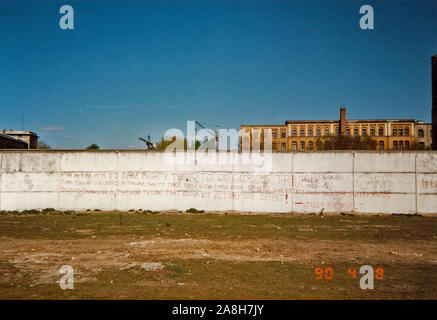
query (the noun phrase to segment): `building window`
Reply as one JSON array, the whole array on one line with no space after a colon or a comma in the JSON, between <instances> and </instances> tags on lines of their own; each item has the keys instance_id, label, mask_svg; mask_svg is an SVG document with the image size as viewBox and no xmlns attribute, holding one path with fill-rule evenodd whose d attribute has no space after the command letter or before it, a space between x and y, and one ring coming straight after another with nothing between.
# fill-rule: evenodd
<instances>
[{"instance_id":1,"label":"building window","mask_svg":"<svg viewBox=\"0 0 437 320\"><path fill-rule=\"evenodd\" d=\"M298 142L294 141L292 143L292 150L296 151L297 149L297 143Z\"/></svg>"},{"instance_id":2,"label":"building window","mask_svg":"<svg viewBox=\"0 0 437 320\"><path fill-rule=\"evenodd\" d=\"M355 127L354 130L354 135L357 136L358 136L358 131L359 131L357 127Z\"/></svg>"},{"instance_id":3,"label":"building window","mask_svg":"<svg viewBox=\"0 0 437 320\"><path fill-rule=\"evenodd\" d=\"M296 128L293 128L292 131L292 136L295 137L297 136L297 132Z\"/></svg>"},{"instance_id":4,"label":"building window","mask_svg":"<svg viewBox=\"0 0 437 320\"><path fill-rule=\"evenodd\" d=\"M308 136L312 137L313 135L313 128L309 128L308 131Z\"/></svg>"},{"instance_id":5,"label":"building window","mask_svg":"<svg viewBox=\"0 0 437 320\"><path fill-rule=\"evenodd\" d=\"M371 136L375 136L375 128L371 128L370 133L371 131Z\"/></svg>"},{"instance_id":6,"label":"building window","mask_svg":"<svg viewBox=\"0 0 437 320\"><path fill-rule=\"evenodd\" d=\"M245 133L248 133L249 131L249 129L245 129Z\"/></svg>"},{"instance_id":7,"label":"building window","mask_svg":"<svg viewBox=\"0 0 437 320\"><path fill-rule=\"evenodd\" d=\"M399 141L398 146L399 144L399 149L402 150L403 148L403 141Z\"/></svg>"},{"instance_id":8,"label":"building window","mask_svg":"<svg viewBox=\"0 0 437 320\"><path fill-rule=\"evenodd\" d=\"M306 129L302 128L300 130L300 136L303 136L301 137L305 136L305 130Z\"/></svg>"},{"instance_id":9,"label":"building window","mask_svg":"<svg viewBox=\"0 0 437 320\"><path fill-rule=\"evenodd\" d=\"M346 128L346 135L348 135L349 137L350 133L350 128Z\"/></svg>"},{"instance_id":10,"label":"building window","mask_svg":"<svg viewBox=\"0 0 437 320\"><path fill-rule=\"evenodd\" d=\"M281 133L282 138L286 138L286 133L287 132L283 131Z\"/></svg>"},{"instance_id":11,"label":"building window","mask_svg":"<svg viewBox=\"0 0 437 320\"><path fill-rule=\"evenodd\" d=\"M328 142L324 142L324 150L329 150L329 146Z\"/></svg>"},{"instance_id":12,"label":"building window","mask_svg":"<svg viewBox=\"0 0 437 320\"><path fill-rule=\"evenodd\" d=\"M277 131L275 130L273 131L272 132L272 138L275 139L276 139L277 135Z\"/></svg>"},{"instance_id":13,"label":"building window","mask_svg":"<svg viewBox=\"0 0 437 320\"><path fill-rule=\"evenodd\" d=\"M308 145L308 149L311 150L313 150L313 142L311 141L309 141Z\"/></svg>"},{"instance_id":14,"label":"building window","mask_svg":"<svg viewBox=\"0 0 437 320\"><path fill-rule=\"evenodd\" d=\"M384 134L384 130L381 126L379 129L379 136L383 136Z\"/></svg>"},{"instance_id":15,"label":"building window","mask_svg":"<svg viewBox=\"0 0 437 320\"><path fill-rule=\"evenodd\" d=\"M419 129L418 132L418 136L422 138L424 137L424 131L421 129Z\"/></svg>"},{"instance_id":16,"label":"building window","mask_svg":"<svg viewBox=\"0 0 437 320\"><path fill-rule=\"evenodd\" d=\"M396 150L398 149L398 145L397 141L393 141L393 149Z\"/></svg>"},{"instance_id":17,"label":"building window","mask_svg":"<svg viewBox=\"0 0 437 320\"><path fill-rule=\"evenodd\" d=\"M400 128L398 131L398 135L401 136L403 136L403 129Z\"/></svg>"},{"instance_id":18,"label":"building window","mask_svg":"<svg viewBox=\"0 0 437 320\"><path fill-rule=\"evenodd\" d=\"M247 145L249 142L249 137L245 137L244 140L244 141Z\"/></svg>"},{"instance_id":19,"label":"building window","mask_svg":"<svg viewBox=\"0 0 437 320\"><path fill-rule=\"evenodd\" d=\"M393 134L391 135L396 136L397 136L397 129L393 129Z\"/></svg>"},{"instance_id":20,"label":"building window","mask_svg":"<svg viewBox=\"0 0 437 320\"><path fill-rule=\"evenodd\" d=\"M269 136L269 129L264 129L263 131L263 135L264 139L267 139Z\"/></svg>"},{"instance_id":21,"label":"building window","mask_svg":"<svg viewBox=\"0 0 437 320\"><path fill-rule=\"evenodd\" d=\"M317 128L316 131L317 136L321 136L321 129L319 128Z\"/></svg>"},{"instance_id":22,"label":"building window","mask_svg":"<svg viewBox=\"0 0 437 320\"><path fill-rule=\"evenodd\" d=\"M324 134L325 136L329 136L329 128L325 127Z\"/></svg>"},{"instance_id":23,"label":"building window","mask_svg":"<svg viewBox=\"0 0 437 320\"><path fill-rule=\"evenodd\" d=\"M276 150L277 148L277 147L276 143L272 143L272 150Z\"/></svg>"},{"instance_id":24,"label":"building window","mask_svg":"<svg viewBox=\"0 0 437 320\"><path fill-rule=\"evenodd\" d=\"M384 141L379 141L379 150L384 150Z\"/></svg>"},{"instance_id":25,"label":"building window","mask_svg":"<svg viewBox=\"0 0 437 320\"><path fill-rule=\"evenodd\" d=\"M362 128L362 136L367 136L367 128Z\"/></svg>"},{"instance_id":26,"label":"building window","mask_svg":"<svg viewBox=\"0 0 437 320\"><path fill-rule=\"evenodd\" d=\"M286 149L286 145L287 144L283 143L281 145L281 150L285 151Z\"/></svg>"},{"instance_id":27,"label":"building window","mask_svg":"<svg viewBox=\"0 0 437 320\"><path fill-rule=\"evenodd\" d=\"M302 141L300 143L300 150L305 150L305 143L306 142Z\"/></svg>"},{"instance_id":28,"label":"building window","mask_svg":"<svg viewBox=\"0 0 437 320\"><path fill-rule=\"evenodd\" d=\"M409 141L405 141L405 149L409 150L410 149L410 145Z\"/></svg>"},{"instance_id":29,"label":"building window","mask_svg":"<svg viewBox=\"0 0 437 320\"><path fill-rule=\"evenodd\" d=\"M335 134L338 135L339 135L339 129L337 126L335 129Z\"/></svg>"},{"instance_id":30,"label":"building window","mask_svg":"<svg viewBox=\"0 0 437 320\"><path fill-rule=\"evenodd\" d=\"M420 142L419 145L420 149L424 150L425 149L425 145L424 142Z\"/></svg>"}]
</instances>

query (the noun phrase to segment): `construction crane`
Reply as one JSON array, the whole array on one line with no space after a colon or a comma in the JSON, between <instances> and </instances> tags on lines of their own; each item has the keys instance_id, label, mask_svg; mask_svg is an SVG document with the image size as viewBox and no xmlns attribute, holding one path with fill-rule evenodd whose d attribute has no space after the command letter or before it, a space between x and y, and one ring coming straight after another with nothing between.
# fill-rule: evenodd
<instances>
[{"instance_id":1,"label":"construction crane","mask_svg":"<svg viewBox=\"0 0 437 320\"><path fill-rule=\"evenodd\" d=\"M200 127L210 132L214 135L216 144L216 151L220 150L219 149L219 126L216 126L216 132L215 132L211 129L204 127L200 122L196 121L195 120L195 124L196 124ZM195 128L196 132L198 131Z\"/></svg>"},{"instance_id":2,"label":"construction crane","mask_svg":"<svg viewBox=\"0 0 437 320\"><path fill-rule=\"evenodd\" d=\"M146 150L154 150L154 148L153 144L150 140L150 135L148 135L148 140L147 140L143 138L139 137L139 141L140 140L144 142L146 146Z\"/></svg>"}]
</instances>

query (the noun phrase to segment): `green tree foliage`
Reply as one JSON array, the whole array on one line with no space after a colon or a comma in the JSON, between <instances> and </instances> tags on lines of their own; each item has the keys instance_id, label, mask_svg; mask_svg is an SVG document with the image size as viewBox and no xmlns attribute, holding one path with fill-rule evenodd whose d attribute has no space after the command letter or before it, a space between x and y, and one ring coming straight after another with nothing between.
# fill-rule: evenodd
<instances>
[{"instance_id":1,"label":"green tree foliage","mask_svg":"<svg viewBox=\"0 0 437 320\"><path fill-rule=\"evenodd\" d=\"M167 139L161 138L161 141L157 142L156 145L156 150L159 151L165 151L168 146L173 143L177 142L184 145L184 150L187 150L188 148L188 143L186 138L182 139L175 136L174 135L171 139ZM201 145L200 141L195 140L195 149L197 150Z\"/></svg>"},{"instance_id":2,"label":"green tree foliage","mask_svg":"<svg viewBox=\"0 0 437 320\"><path fill-rule=\"evenodd\" d=\"M333 136L323 137L319 139L316 144L319 150L376 150L377 142L368 136L355 136L339 135Z\"/></svg>"},{"instance_id":3,"label":"green tree foliage","mask_svg":"<svg viewBox=\"0 0 437 320\"><path fill-rule=\"evenodd\" d=\"M96 144L91 144L90 146L86 147L86 150L98 150L101 148Z\"/></svg>"},{"instance_id":4,"label":"green tree foliage","mask_svg":"<svg viewBox=\"0 0 437 320\"><path fill-rule=\"evenodd\" d=\"M414 143L410 145L410 150L431 150L431 148L429 147L425 147L425 145L423 144L421 144L417 142Z\"/></svg>"},{"instance_id":5,"label":"green tree foliage","mask_svg":"<svg viewBox=\"0 0 437 320\"><path fill-rule=\"evenodd\" d=\"M37 148L40 149L51 149L51 147L49 145L42 141L38 141Z\"/></svg>"}]
</instances>

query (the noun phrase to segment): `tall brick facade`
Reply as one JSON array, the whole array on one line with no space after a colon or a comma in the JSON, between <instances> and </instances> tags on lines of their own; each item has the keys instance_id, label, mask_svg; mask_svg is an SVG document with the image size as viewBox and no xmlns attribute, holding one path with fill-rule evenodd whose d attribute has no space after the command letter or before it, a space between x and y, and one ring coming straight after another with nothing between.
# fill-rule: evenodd
<instances>
[{"instance_id":1,"label":"tall brick facade","mask_svg":"<svg viewBox=\"0 0 437 320\"><path fill-rule=\"evenodd\" d=\"M341 108L340 111L340 134L344 135L346 132L346 110L345 108Z\"/></svg>"},{"instance_id":2,"label":"tall brick facade","mask_svg":"<svg viewBox=\"0 0 437 320\"><path fill-rule=\"evenodd\" d=\"M263 145L264 141L271 141L273 151L302 151L323 150L325 143L329 136L339 135L354 136L367 136L376 141L376 150L414 150L429 149L432 142L431 133L431 124L419 120L411 119L346 119L346 108L340 108L340 120L288 120L282 125L241 125L241 150L249 150ZM437 132L437 128L433 133Z\"/></svg>"}]
</instances>

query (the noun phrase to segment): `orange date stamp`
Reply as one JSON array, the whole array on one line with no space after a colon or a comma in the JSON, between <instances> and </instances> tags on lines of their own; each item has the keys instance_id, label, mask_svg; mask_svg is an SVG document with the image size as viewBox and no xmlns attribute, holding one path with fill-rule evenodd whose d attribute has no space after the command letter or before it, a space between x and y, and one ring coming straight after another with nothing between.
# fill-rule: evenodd
<instances>
[{"instance_id":1,"label":"orange date stamp","mask_svg":"<svg viewBox=\"0 0 437 320\"><path fill-rule=\"evenodd\" d=\"M375 269L371 266L367 265L362 265L358 270L361 275L360 280L360 288L364 290L367 289L374 289L374 280L384 280L384 268L380 267ZM332 280L334 277L334 269L331 267L322 268L317 266L314 270L316 280ZM357 279L357 268L348 268L346 272L351 275L353 279Z\"/></svg>"}]
</instances>

